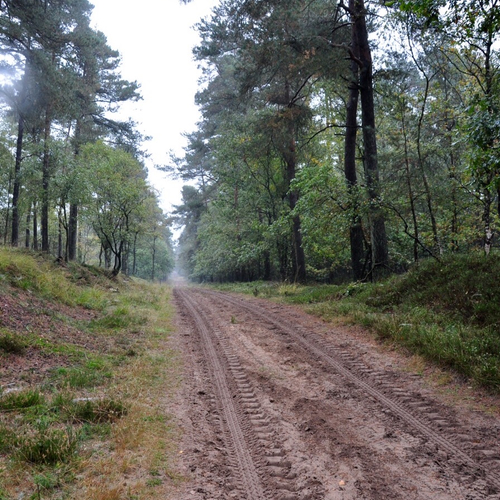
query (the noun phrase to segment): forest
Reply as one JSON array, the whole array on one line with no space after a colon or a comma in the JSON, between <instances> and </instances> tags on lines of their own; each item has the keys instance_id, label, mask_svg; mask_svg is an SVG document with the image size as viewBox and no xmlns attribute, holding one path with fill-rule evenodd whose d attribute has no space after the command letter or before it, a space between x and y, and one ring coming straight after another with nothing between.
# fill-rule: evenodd
<instances>
[{"instance_id":1,"label":"forest","mask_svg":"<svg viewBox=\"0 0 500 500\"><path fill-rule=\"evenodd\" d=\"M498 256L498 229L500 205L500 109L498 44L500 35L500 1L490 0L224 0L196 26L201 38L193 53L204 73L195 99L203 115L195 130L187 134L188 145L183 156L174 157L167 168L185 181L182 202L175 215L184 228L179 243L179 261L188 277L204 282L266 280L335 282L345 280L374 281L390 273L401 272L426 258L439 261L453 254L483 253L485 259Z\"/></svg>"},{"instance_id":2,"label":"forest","mask_svg":"<svg viewBox=\"0 0 500 500\"><path fill-rule=\"evenodd\" d=\"M166 279L173 267L172 236L167 217L159 207L158 194L148 182L143 147L144 140L133 121L118 117L121 103L142 99L138 83L125 80L120 73L120 54L108 45L105 35L91 27L92 4L85 0L1 0L0 7L0 237L2 244L30 249L52 255L61 262L75 261L106 267L115 277L119 272L147 279Z\"/></svg>"}]
</instances>

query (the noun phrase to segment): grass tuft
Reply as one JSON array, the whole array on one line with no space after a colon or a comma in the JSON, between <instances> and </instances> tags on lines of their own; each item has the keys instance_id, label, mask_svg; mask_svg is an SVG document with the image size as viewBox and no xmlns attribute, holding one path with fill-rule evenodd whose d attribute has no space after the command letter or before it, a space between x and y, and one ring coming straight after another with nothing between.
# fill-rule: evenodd
<instances>
[{"instance_id":1,"label":"grass tuft","mask_svg":"<svg viewBox=\"0 0 500 500\"><path fill-rule=\"evenodd\" d=\"M67 462L74 456L78 443L78 435L70 426L65 429L47 428L44 426L38 429L34 434L19 436L15 443L16 453L21 460L35 464L44 465L50 465Z\"/></svg>"},{"instance_id":2,"label":"grass tuft","mask_svg":"<svg viewBox=\"0 0 500 500\"><path fill-rule=\"evenodd\" d=\"M11 354L15 354L19 355L23 354L26 348L25 342L16 335L9 333L4 333L0 332L0 350L6 353Z\"/></svg>"},{"instance_id":3,"label":"grass tuft","mask_svg":"<svg viewBox=\"0 0 500 500\"><path fill-rule=\"evenodd\" d=\"M37 390L33 390L27 390L16 392L10 392L0 397L0 411L9 411L25 409L43 404L45 400L42 394Z\"/></svg>"},{"instance_id":4,"label":"grass tuft","mask_svg":"<svg viewBox=\"0 0 500 500\"><path fill-rule=\"evenodd\" d=\"M64 410L68 417L72 422L87 423L94 423L99 424L113 422L127 414L127 408L120 402L110 399L103 399L101 400L72 401L72 404L64 408Z\"/></svg>"}]
</instances>

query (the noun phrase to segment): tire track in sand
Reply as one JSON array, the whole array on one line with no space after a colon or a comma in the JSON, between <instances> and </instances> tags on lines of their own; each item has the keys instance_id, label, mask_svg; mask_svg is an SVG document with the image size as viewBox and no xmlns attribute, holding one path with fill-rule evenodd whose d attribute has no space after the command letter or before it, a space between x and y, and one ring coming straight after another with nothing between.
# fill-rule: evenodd
<instances>
[{"instance_id":1,"label":"tire track in sand","mask_svg":"<svg viewBox=\"0 0 500 500\"><path fill-rule=\"evenodd\" d=\"M242 494L249 500L268 500L257 470L257 466L254 462L242 427L239 422L237 409L226 378L226 371L216 349L210 333L211 327L198 310L196 302L184 291L177 289L176 294L192 317L201 338L214 383L217 400L221 409L224 431L224 440L227 448L231 450L235 458L235 469L240 481L236 486L240 489Z\"/></svg>"}]
</instances>

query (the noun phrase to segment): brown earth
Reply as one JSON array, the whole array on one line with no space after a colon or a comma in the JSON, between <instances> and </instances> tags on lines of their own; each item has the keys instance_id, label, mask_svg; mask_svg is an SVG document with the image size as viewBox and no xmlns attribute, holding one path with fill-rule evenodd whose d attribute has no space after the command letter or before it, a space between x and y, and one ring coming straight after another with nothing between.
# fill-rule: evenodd
<instances>
[{"instance_id":1,"label":"brown earth","mask_svg":"<svg viewBox=\"0 0 500 500\"><path fill-rule=\"evenodd\" d=\"M42 299L27 291L9 289L7 293L0 293L0 327L18 335L21 340L25 336L30 338L32 343L58 343L63 341L92 350L103 350L102 340L75 326L80 322L87 322L97 317L96 312L80 307L72 307ZM38 383L45 378L48 373L55 368L71 364L65 358L65 354L55 353L50 354L32 346L28 346L22 356L15 354L2 353L0 360L0 386L22 388Z\"/></svg>"},{"instance_id":2,"label":"brown earth","mask_svg":"<svg viewBox=\"0 0 500 500\"><path fill-rule=\"evenodd\" d=\"M185 376L177 413L184 436L180 455L184 474L189 480L174 498L182 500L220 499L275 500L428 499L457 500L500 499L500 399L458 383L448 383L444 390L421 375L413 374L409 368L410 359L377 343L366 331L334 326L305 314L298 308L201 289L177 287L174 292L178 315L176 341L185 354Z\"/></svg>"}]
</instances>

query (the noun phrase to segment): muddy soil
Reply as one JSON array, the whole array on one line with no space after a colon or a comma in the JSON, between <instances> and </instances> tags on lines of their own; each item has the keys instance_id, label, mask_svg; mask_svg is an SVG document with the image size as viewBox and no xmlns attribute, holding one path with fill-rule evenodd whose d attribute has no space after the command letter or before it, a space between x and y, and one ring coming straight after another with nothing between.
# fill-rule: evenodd
<instances>
[{"instance_id":1,"label":"muddy soil","mask_svg":"<svg viewBox=\"0 0 500 500\"><path fill-rule=\"evenodd\" d=\"M174 292L178 316L178 341L185 355L185 375L178 417L185 436L181 456L187 482L176 498L183 500L220 499L273 500L430 499L455 500L500 499L500 420L498 413L473 410L463 404L450 404L417 376L405 371L402 356L384 350L367 335L352 330L335 327L289 306L202 289L177 287Z\"/></svg>"}]
</instances>

